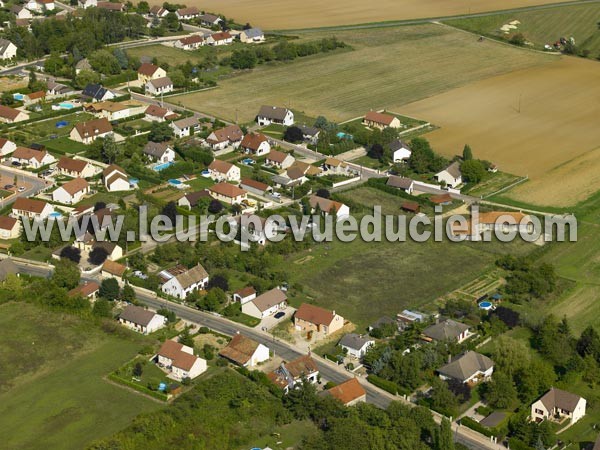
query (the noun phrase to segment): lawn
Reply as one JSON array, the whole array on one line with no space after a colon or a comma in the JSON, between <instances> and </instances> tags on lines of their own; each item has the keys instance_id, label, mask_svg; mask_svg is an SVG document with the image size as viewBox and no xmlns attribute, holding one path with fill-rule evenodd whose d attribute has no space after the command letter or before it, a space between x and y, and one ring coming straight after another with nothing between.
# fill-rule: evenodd
<instances>
[{"instance_id":1,"label":"lawn","mask_svg":"<svg viewBox=\"0 0 600 450\"><path fill-rule=\"evenodd\" d=\"M550 56L528 52L490 42L478 43L471 35L434 24L335 32L337 38L352 46L354 51L317 55L282 64L264 65L246 73L220 81L220 86L213 90L177 97L185 106L214 114L225 119L235 120L237 110L240 123L253 120L261 104L272 104L285 106L311 117L322 115L336 121L353 119L372 109L387 109L403 115L402 105L490 76L537 65L552 60ZM311 34L307 37L312 40L332 36L332 32ZM415 116L428 121L427 116Z\"/></svg>"},{"instance_id":2,"label":"lawn","mask_svg":"<svg viewBox=\"0 0 600 450\"><path fill-rule=\"evenodd\" d=\"M73 154L82 152L86 151L88 147L84 144L79 142L74 141L65 136L55 139L51 139L39 142L46 146L49 151L60 154Z\"/></svg>"},{"instance_id":3,"label":"lawn","mask_svg":"<svg viewBox=\"0 0 600 450\"><path fill-rule=\"evenodd\" d=\"M53 449L82 448L92 440L110 435L126 426L137 414L161 408L159 404L106 381L104 376L135 355L143 344L140 337L125 338L104 333L88 323L73 316L39 309L27 303L8 303L0 306L0 341L4 342L0 349L0 378L2 382L2 391L0 395L0 413L2 420L3 448L20 449L40 448Z\"/></svg>"},{"instance_id":4,"label":"lawn","mask_svg":"<svg viewBox=\"0 0 600 450\"><path fill-rule=\"evenodd\" d=\"M363 187L341 192L338 196L343 200L347 198L354 202L360 203L372 211L373 205L381 206L382 212L384 214L396 215L403 214L400 208L402 204L408 200L371 187Z\"/></svg>"},{"instance_id":5,"label":"lawn","mask_svg":"<svg viewBox=\"0 0 600 450\"><path fill-rule=\"evenodd\" d=\"M159 63L167 63L172 66L183 64L189 61L193 63L197 63L201 61L202 57L200 53L195 51L187 51L164 45L156 44L158 45L143 46L126 49L126 52L129 57L138 58L144 57L157 58Z\"/></svg>"},{"instance_id":6,"label":"lawn","mask_svg":"<svg viewBox=\"0 0 600 450\"><path fill-rule=\"evenodd\" d=\"M463 189L462 192L469 195L485 198L503 189L505 189L522 179L522 177L499 171L495 173L488 173L486 178L479 183L467 190Z\"/></svg>"}]
</instances>

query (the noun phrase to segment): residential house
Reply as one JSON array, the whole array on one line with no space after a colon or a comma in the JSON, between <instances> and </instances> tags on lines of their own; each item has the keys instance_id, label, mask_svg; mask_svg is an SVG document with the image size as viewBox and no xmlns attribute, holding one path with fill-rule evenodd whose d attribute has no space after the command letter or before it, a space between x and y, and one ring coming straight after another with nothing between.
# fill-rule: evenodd
<instances>
[{"instance_id":1,"label":"residential house","mask_svg":"<svg viewBox=\"0 0 600 450\"><path fill-rule=\"evenodd\" d=\"M15 239L19 237L21 233L21 222L13 217L0 215L0 239Z\"/></svg>"},{"instance_id":2,"label":"residential house","mask_svg":"<svg viewBox=\"0 0 600 450\"><path fill-rule=\"evenodd\" d=\"M198 16L198 21L199 21L201 25L208 27L212 27L216 26L223 21L222 20L219 16L212 14L206 13Z\"/></svg>"},{"instance_id":3,"label":"residential house","mask_svg":"<svg viewBox=\"0 0 600 450\"><path fill-rule=\"evenodd\" d=\"M17 197L12 206L12 216L16 218L26 218L36 220L41 220L45 219L54 211L52 205L51 205L44 201L22 197Z\"/></svg>"},{"instance_id":4,"label":"residential house","mask_svg":"<svg viewBox=\"0 0 600 450\"><path fill-rule=\"evenodd\" d=\"M85 110L94 114L99 118L106 118L109 122L125 119L132 115L131 107L122 103L110 101L101 101L99 102L95 102L85 105Z\"/></svg>"},{"instance_id":5,"label":"residential house","mask_svg":"<svg viewBox=\"0 0 600 450\"><path fill-rule=\"evenodd\" d=\"M297 331L314 331L328 335L340 330L344 325L344 318L335 312L307 303L303 303L294 314L294 325Z\"/></svg>"},{"instance_id":6,"label":"residential house","mask_svg":"<svg viewBox=\"0 0 600 450\"><path fill-rule=\"evenodd\" d=\"M90 163L84 160L75 159L67 157L61 157L56 167L59 174L71 177L78 178L90 178L96 174L96 170L94 166Z\"/></svg>"},{"instance_id":7,"label":"residential house","mask_svg":"<svg viewBox=\"0 0 600 450\"><path fill-rule=\"evenodd\" d=\"M81 71L93 71L93 69L87 58L84 58L80 60L75 64L75 70L77 76ZM94 86L99 86L97 85L96 85Z\"/></svg>"},{"instance_id":8,"label":"residential house","mask_svg":"<svg viewBox=\"0 0 600 450\"><path fill-rule=\"evenodd\" d=\"M167 370L172 378L179 380L189 379L193 379L205 372L207 369L207 361L194 355L193 348L171 340L166 340L157 353L157 362L159 366Z\"/></svg>"},{"instance_id":9,"label":"residential house","mask_svg":"<svg viewBox=\"0 0 600 450\"><path fill-rule=\"evenodd\" d=\"M165 108L163 108L157 105L149 105L145 111L145 120L163 122L167 120L172 120L178 117L178 115L170 110Z\"/></svg>"},{"instance_id":10,"label":"residential house","mask_svg":"<svg viewBox=\"0 0 600 450\"><path fill-rule=\"evenodd\" d=\"M142 63L138 69L137 76L138 81L144 86L148 81L155 79L163 78L167 76L167 72L162 68L156 65L149 63Z\"/></svg>"},{"instance_id":11,"label":"residential house","mask_svg":"<svg viewBox=\"0 0 600 450\"><path fill-rule=\"evenodd\" d=\"M21 147L17 147L11 155L11 161L20 163L19 164L23 167L39 168L54 162L56 159L45 150L36 150L29 148Z\"/></svg>"},{"instance_id":12,"label":"residential house","mask_svg":"<svg viewBox=\"0 0 600 450\"><path fill-rule=\"evenodd\" d=\"M66 294L70 297L76 297L80 296L80 297L88 299L92 301L96 300L100 287L98 283L94 281L85 281L84 283L79 285L73 289L72 289Z\"/></svg>"},{"instance_id":13,"label":"residential house","mask_svg":"<svg viewBox=\"0 0 600 450\"><path fill-rule=\"evenodd\" d=\"M17 20L29 20L33 18L33 15L30 10L21 5L13 5L11 8L11 12L15 15Z\"/></svg>"},{"instance_id":14,"label":"residential house","mask_svg":"<svg viewBox=\"0 0 600 450\"><path fill-rule=\"evenodd\" d=\"M233 43L233 36L228 32L218 32L210 35L206 40L207 44L213 46L217 46L228 45Z\"/></svg>"},{"instance_id":15,"label":"residential house","mask_svg":"<svg viewBox=\"0 0 600 450\"><path fill-rule=\"evenodd\" d=\"M103 170L102 175L103 183L108 192L114 192L127 191L132 189L133 187L129 180L127 173L119 165L112 164Z\"/></svg>"},{"instance_id":16,"label":"residential house","mask_svg":"<svg viewBox=\"0 0 600 450\"><path fill-rule=\"evenodd\" d=\"M97 1L97 8L112 11L120 12L124 12L126 8L124 4L115 2L105 1Z\"/></svg>"},{"instance_id":17,"label":"residential house","mask_svg":"<svg viewBox=\"0 0 600 450\"><path fill-rule=\"evenodd\" d=\"M442 341L453 341L461 343L471 335L469 326L463 323L455 321L451 319L446 319L428 327L423 331L423 335L429 340Z\"/></svg>"},{"instance_id":18,"label":"residential house","mask_svg":"<svg viewBox=\"0 0 600 450\"><path fill-rule=\"evenodd\" d=\"M9 140L5 138L0 138L0 156L2 157L7 156L11 154L16 150L17 146L14 142Z\"/></svg>"},{"instance_id":19,"label":"residential house","mask_svg":"<svg viewBox=\"0 0 600 450\"><path fill-rule=\"evenodd\" d=\"M187 118L182 119L175 121L173 121L170 125L173 130L176 137L180 138L192 135L195 131L198 126L198 122L197 118L192 116Z\"/></svg>"},{"instance_id":20,"label":"residential house","mask_svg":"<svg viewBox=\"0 0 600 450\"><path fill-rule=\"evenodd\" d=\"M127 305L119 316L119 322L129 328L139 333L146 335L163 328L166 324L167 318L159 314L135 305Z\"/></svg>"},{"instance_id":21,"label":"residential house","mask_svg":"<svg viewBox=\"0 0 600 450\"><path fill-rule=\"evenodd\" d=\"M206 141L212 150L215 151L222 150L228 147L238 148L240 145L244 136L241 128L237 125L231 125L229 126L212 131L206 139Z\"/></svg>"},{"instance_id":22,"label":"residential house","mask_svg":"<svg viewBox=\"0 0 600 450\"><path fill-rule=\"evenodd\" d=\"M162 18L166 17L169 13L169 11L163 7L158 5L155 5L150 8L149 13L152 17Z\"/></svg>"},{"instance_id":23,"label":"residential house","mask_svg":"<svg viewBox=\"0 0 600 450\"><path fill-rule=\"evenodd\" d=\"M324 165L324 175L348 175L348 166L345 162L332 157L328 157L325 161Z\"/></svg>"},{"instance_id":24,"label":"residential house","mask_svg":"<svg viewBox=\"0 0 600 450\"><path fill-rule=\"evenodd\" d=\"M435 204L442 205L448 205L452 203L452 198L450 194L449 193L445 193L443 194L433 195L430 197L430 201Z\"/></svg>"},{"instance_id":25,"label":"residential house","mask_svg":"<svg viewBox=\"0 0 600 450\"><path fill-rule=\"evenodd\" d=\"M336 220L337 221L343 220L350 215L349 207L346 205L336 201L317 196L318 195L312 195L309 199L309 204L313 214L319 209L324 215L335 214Z\"/></svg>"},{"instance_id":26,"label":"residential house","mask_svg":"<svg viewBox=\"0 0 600 450\"><path fill-rule=\"evenodd\" d=\"M177 16L178 20L190 20L200 16L200 11L195 7L185 7L187 8L182 8L177 10L175 13Z\"/></svg>"},{"instance_id":27,"label":"residential house","mask_svg":"<svg viewBox=\"0 0 600 450\"><path fill-rule=\"evenodd\" d=\"M23 95L23 100L22 100L25 106L27 106L38 103L44 101L44 100L46 96L46 91L42 90L43 91L38 91Z\"/></svg>"},{"instance_id":28,"label":"residential house","mask_svg":"<svg viewBox=\"0 0 600 450\"><path fill-rule=\"evenodd\" d=\"M57 82L53 80L47 81L47 88L46 95L52 97L62 97L67 96L74 93L74 89L66 85Z\"/></svg>"},{"instance_id":29,"label":"residential house","mask_svg":"<svg viewBox=\"0 0 600 450\"><path fill-rule=\"evenodd\" d=\"M146 83L145 88L146 93L152 95L156 96L168 93L174 91L174 86L172 80L168 77L159 78L150 80Z\"/></svg>"},{"instance_id":30,"label":"residential house","mask_svg":"<svg viewBox=\"0 0 600 450\"><path fill-rule=\"evenodd\" d=\"M248 178L241 179L240 186L241 188L251 193L262 196L272 191L272 188L268 185L264 183Z\"/></svg>"},{"instance_id":31,"label":"residential house","mask_svg":"<svg viewBox=\"0 0 600 450\"><path fill-rule=\"evenodd\" d=\"M272 123L279 124L286 126L290 126L294 124L294 115L292 111L286 108L274 106L263 105L260 109L256 119L258 124L261 126L265 126Z\"/></svg>"},{"instance_id":32,"label":"residential house","mask_svg":"<svg viewBox=\"0 0 600 450\"><path fill-rule=\"evenodd\" d=\"M422 323L424 322L426 318L425 314L421 313L417 311L413 311L405 309L400 313L396 314L399 321L407 324Z\"/></svg>"},{"instance_id":33,"label":"residential house","mask_svg":"<svg viewBox=\"0 0 600 450\"><path fill-rule=\"evenodd\" d=\"M434 178L439 182L450 188L454 188L461 184L462 184L462 175L460 169L460 164L458 161L454 161L445 169L435 174Z\"/></svg>"},{"instance_id":34,"label":"residential house","mask_svg":"<svg viewBox=\"0 0 600 450\"><path fill-rule=\"evenodd\" d=\"M247 192L244 190L232 184L226 182L222 182L209 187L208 189L212 197L227 204L231 205L235 204L239 204L247 199Z\"/></svg>"},{"instance_id":35,"label":"residential house","mask_svg":"<svg viewBox=\"0 0 600 450\"><path fill-rule=\"evenodd\" d=\"M238 303L243 304L256 298L257 294L255 289L251 286L247 286L238 290L233 293L233 300Z\"/></svg>"},{"instance_id":36,"label":"residential house","mask_svg":"<svg viewBox=\"0 0 600 450\"><path fill-rule=\"evenodd\" d=\"M201 199L207 198L211 199L212 197L207 189L199 191L193 192L189 192L183 195L178 201L178 206L182 207L186 207L189 209L196 207Z\"/></svg>"},{"instance_id":37,"label":"residential house","mask_svg":"<svg viewBox=\"0 0 600 450\"><path fill-rule=\"evenodd\" d=\"M366 402L366 392L356 377L351 379L343 382L323 392L322 395L328 395L338 400L347 407L356 405L361 402Z\"/></svg>"},{"instance_id":38,"label":"residential house","mask_svg":"<svg viewBox=\"0 0 600 450\"><path fill-rule=\"evenodd\" d=\"M401 124L398 118L392 115L378 112L374 111L370 111L363 117L363 124L368 127L380 129L382 130L387 127L392 128L400 128Z\"/></svg>"},{"instance_id":39,"label":"residential house","mask_svg":"<svg viewBox=\"0 0 600 450\"><path fill-rule=\"evenodd\" d=\"M90 185L84 178L74 178L56 189L52 193L52 198L54 202L66 204L76 204L86 195L90 193Z\"/></svg>"},{"instance_id":40,"label":"residential house","mask_svg":"<svg viewBox=\"0 0 600 450\"><path fill-rule=\"evenodd\" d=\"M234 182L240 182L240 176L241 172L239 167L226 161L214 159L208 167L210 174L211 179L218 182L225 181Z\"/></svg>"},{"instance_id":41,"label":"residential house","mask_svg":"<svg viewBox=\"0 0 600 450\"><path fill-rule=\"evenodd\" d=\"M0 282L5 282L9 275L19 276L18 268L11 258L7 258L0 261Z\"/></svg>"},{"instance_id":42,"label":"residential house","mask_svg":"<svg viewBox=\"0 0 600 450\"><path fill-rule=\"evenodd\" d=\"M0 105L0 123L15 123L27 120L29 120L29 114L20 110L9 107L8 106Z\"/></svg>"},{"instance_id":43,"label":"residential house","mask_svg":"<svg viewBox=\"0 0 600 450\"><path fill-rule=\"evenodd\" d=\"M89 84L82 90L82 97L89 99L93 102L98 102L112 100L117 96L113 92L105 88L99 84Z\"/></svg>"},{"instance_id":44,"label":"residential house","mask_svg":"<svg viewBox=\"0 0 600 450\"><path fill-rule=\"evenodd\" d=\"M91 248L92 250L99 249L103 249L107 256L107 261L117 261L123 257L123 248L115 242L109 241L93 241Z\"/></svg>"},{"instance_id":45,"label":"residential house","mask_svg":"<svg viewBox=\"0 0 600 450\"><path fill-rule=\"evenodd\" d=\"M260 319L270 316L287 307L287 295L282 291L280 289L274 288L258 296L243 304L242 305L242 312L253 317Z\"/></svg>"},{"instance_id":46,"label":"residential house","mask_svg":"<svg viewBox=\"0 0 600 450\"><path fill-rule=\"evenodd\" d=\"M445 380L456 380L465 384L473 385L483 381L487 381L491 379L494 368L494 364L492 360L486 356L473 351L468 351L453 359L447 364L437 370L440 377Z\"/></svg>"},{"instance_id":47,"label":"residential house","mask_svg":"<svg viewBox=\"0 0 600 450\"><path fill-rule=\"evenodd\" d=\"M233 337L226 347L223 348L219 353L219 355L227 359L240 366L252 368L261 363L269 360L270 356L269 348L237 332Z\"/></svg>"},{"instance_id":48,"label":"residential house","mask_svg":"<svg viewBox=\"0 0 600 450\"><path fill-rule=\"evenodd\" d=\"M318 383L319 375L319 371L316 362L312 359L310 355L304 355L288 363L282 362L278 368L267 374L267 377L275 384L284 390L286 394L300 384L305 380L312 384Z\"/></svg>"},{"instance_id":49,"label":"residential house","mask_svg":"<svg viewBox=\"0 0 600 450\"><path fill-rule=\"evenodd\" d=\"M348 333L340 340L339 344L344 352L348 355L358 359L362 358L366 353L370 347L372 347L376 342L371 338L354 333Z\"/></svg>"},{"instance_id":50,"label":"residential house","mask_svg":"<svg viewBox=\"0 0 600 450\"><path fill-rule=\"evenodd\" d=\"M320 132L319 128L303 125L298 125L298 127L302 132L304 142L315 145L318 143L318 139Z\"/></svg>"},{"instance_id":51,"label":"residential house","mask_svg":"<svg viewBox=\"0 0 600 450\"><path fill-rule=\"evenodd\" d=\"M124 265L110 260L106 260L102 266L101 275L103 279L110 278L114 278L121 284L123 281L123 276L127 270L127 267Z\"/></svg>"},{"instance_id":52,"label":"residential house","mask_svg":"<svg viewBox=\"0 0 600 450\"><path fill-rule=\"evenodd\" d=\"M101 118L84 122L80 122L75 125L70 134L70 139L88 145L92 143L97 139L106 137L113 134L113 128L109 121L105 118Z\"/></svg>"},{"instance_id":53,"label":"residential house","mask_svg":"<svg viewBox=\"0 0 600 450\"><path fill-rule=\"evenodd\" d=\"M408 194L413 194L414 190L414 180L409 178L390 175L385 185L395 188L399 189L403 191Z\"/></svg>"},{"instance_id":54,"label":"residential house","mask_svg":"<svg viewBox=\"0 0 600 450\"><path fill-rule=\"evenodd\" d=\"M265 163L276 168L285 170L291 166L295 162L295 158L288 153L283 152L275 150L271 150L268 154Z\"/></svg>"},{"instance_id":55,"label":"residential house","mask_svg":"<svg viewBox=\"0 0 600 450\"><path fill-rule=\"evenodd\" d=\"M92 7L97 7L97 0L78 0L78 7L84 9L86 9Z\"/></svg>"},{"instance_id":56,"label":"residential house","mask_svg":"<svg viewBox=\"0 0 600 450\"><path fill-rule=\"evenodd\" d=\"M16 57L17 53L17 49L16 45L6 39L0 38L0 60L7 60Z\"/></svg>"},{"instance_id":57,"label":"residential house","mask_svg":"<svg viewBox=\"0 0 600 450\"><path fill-rule=\"evenodd\" d=\"M251 28L244 30L239 34L239 38L242 43L257 43L264 42L265 38L264 34L261 29L257 28Z\"/></svg>"},{"instance_id":58,"label":"residential house","mask_svg":"<svg viewBox=\"0 0 600 450\"><path fill-rule=\"evenodd\" d=\"M195 50L202 46L206 44L206 41L204 37L198 34L194 35L187 36L175 42L174 46L181 49L190 51Z\"/></svg>"},{"instance_id":59,"label":"residential house","mask_svg":"<svg viewBox=\"0 0 600 450\"><path fill-rule=\"evenodd\" d=\"M276 225L273 221L270 221L265 218L254 215L244 214L232 217L228 220L233 226L234 222L237 227L241 227L241 232L244 233L244 237L248 239L249 242L253 242L263 246L266 245L266 242L271 240L276 236L278 231Z\"/></svg>"},{"instance_id":60,"label":"residential house","mask_svg":"<svg viewBox=\"0 0 600 450\"><path fill-rule=\"evenodd\" d=\"M163 281L161 288L162 292L177 298L184 299L192 292L198 290L202 290L206 288L209 280L209 276L205 269L199 264L189 269L181 265L162 271L159 275Z\"/></svg>"},{"instance_id":61,"label":"residential house","mask_svg":"<svg viewBox=\"0 0 600 450\"><path fill-rule=\"evenodd\" d=\"M245 135L242 140L240 145L243 151L248 154L252 154L258 156L266 155L270 152L271 148L267 137L261 133L256 133L252 132Z\"/></svg>"},{"instance_id":62,"label":"residential house","mask_svg":"<svg viewBox=\"0 0 600 450\"><path fill-rule=\"evenodd\" d=\"M555 388L552 388L531 405L531 421L540 422L546 420L561 422L566 419L572 424L575 423L585 416L587 400L578 395Z\"/></svg>"},{"instance_id":63,"label":"residential house","mask_svg":"<svg viewBox=\"0 0 600 450\"><path fill-rule=\"evenodd\" d=\"M173 162L175 158L175 152L169 144L165 143L158 143L150 141L146 145L143 149L143 153L148 157L150 161L154 162L163 163Z\"/></svg>"},{"instance_id":64,"label":"residential house","mask_svg":"<svg viewBox=\"0 0 600 450\"><path fill-rule=\"evenodd\" d=\"M396 139L390 143L390 149L392 157L392 160L394 163L407 161L411 155L411 150L405 142L399 139Z\"/></svg>"},{"instance_id":65,"label":"residential house","mask_svg":"<svg viewBox=\"0 0 600 450\"><path fill-rule=\"evenodd\" d=\"M495 231L504 233L515 232L532 233L534 226L530 215L519 212L505 211L492 211L490 212L480 212L478 216L477 223L479 226L479 233L490 231Z\"/></svg>"},{"instance_id":66,"label":"residential house","mask_svg":"<svg viewBox=\"0 0 600 450\"><path fill-rule=\"evenodd\" d=\"M23 4L24 7L30 11L35 14L39 14L43 12L43 9L42 5L35 0L25 0Z\"/></svg>"}]
</instances>

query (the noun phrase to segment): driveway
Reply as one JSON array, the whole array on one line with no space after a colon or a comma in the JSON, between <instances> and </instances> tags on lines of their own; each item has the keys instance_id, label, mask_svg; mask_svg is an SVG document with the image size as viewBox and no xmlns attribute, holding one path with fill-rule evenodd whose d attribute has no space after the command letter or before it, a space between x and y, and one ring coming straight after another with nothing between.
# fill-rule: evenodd
<instances>
[{"instance_id":1,"label":"driveway","mask_svg":"<svg viewBox=\"0 0 600 450\"><path fill-rule=\"evenodd\" d=\"M285 309L277 311L280 312L284 312L285 316L281 317L278 319L275 318L274 315L264 318L259 324L256 328L264 331L268 331L286 320L291 320L292 317L296 310L296 309L288 305Z\"/></svg>"}]
</instances>

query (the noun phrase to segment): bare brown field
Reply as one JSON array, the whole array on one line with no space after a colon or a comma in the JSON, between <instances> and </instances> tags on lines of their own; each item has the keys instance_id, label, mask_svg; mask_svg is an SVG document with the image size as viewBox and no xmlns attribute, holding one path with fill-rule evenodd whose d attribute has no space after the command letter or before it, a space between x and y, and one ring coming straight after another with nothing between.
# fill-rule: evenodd
<instances>
[{"instance_id":1,"label":"bare brown field","mask_svg":"<svg viewBox=\"0 0 600 450\"><path fill-rule=\"evenodd\" d=\"M402 108L402 113L424 118L441 127L427 135L436 150L448 156L458 154L466 142L470 144L477 157L494 161L503 171L529 176L531 181L520 186L506 195L516 199L541 205L566 206L574 204L600 189L600 125L600 65L596 62L575 58L563 58L553 63L522 70L482 80L448 92L407 105Z\"/></svg>"},{"instance_id":2,"label":"bare brown field","mask_svg":"<svg viewBox=\"0 0 600 450\"><path fill-rule=\"evenodd\" d=\"M27 85L27 79L23 78L11 77L0 77L0 92L8 91L28 86Z\"/></svg>"},{"instance_id":3,"label":"bare brown field","mask_svg":"<svg viewBox=\"0 0 600 450\"><path fill-rule=\"evenodd\" d=\"M300 2L293 0L186 0L187 6L196 6L203 10L219 13L242 23L249 22L253 25L269 30L298 29L410 19L452 16L554 3L558 3L562 0L401 0L382 0L374 4L358 0L332 0L325 2L318 0L304 0ZM162 5L162 1L153 0L149 3Z\"/></svg>"}]
</instances>

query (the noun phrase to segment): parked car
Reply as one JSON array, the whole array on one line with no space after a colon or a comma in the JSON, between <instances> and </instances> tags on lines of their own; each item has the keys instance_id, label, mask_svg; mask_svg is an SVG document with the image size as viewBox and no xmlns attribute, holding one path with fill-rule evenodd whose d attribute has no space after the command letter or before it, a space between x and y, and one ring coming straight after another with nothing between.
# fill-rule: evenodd
<instances>
[{"instance_id":1,"label":"parked car","mask_svg":"<svg viewBox=\"0 0 600 450\"><path fill-rule=\"evenodd\" d=\"M12 166L19 167L21 166L21 163L17 161L13 161L11 164Z\"/></svg>"},{"instance_id":2,"label":"parked car","mask_svg":"<svg viewBox=\"0 0 600 450\"><path fill-rule=\"evenodd\" d=\"M18 192L23 192L27 189L23 186L20 186L18 189Z\"/></svg>"},{"instance_id":3,"label":"parked car","mask_svg":"<svg viewBox=\"0 0 600 450\"><path fill-rule=\"evenodd\" d=\"M285 317L285 312L281 311L277 313L274 316L275 319L279 319L283 317L284 315Z\"/></svg>"},{"instance_id":4,"label":"parked car","mask_svg":"<svg viewBox=\"0 0 600 450\"><path fill-rule=\"evenodd\" d=\"M10 189L14 188L14 185L10 184L6 184L8 185L4 185L4 189L6 190L10 190Z\"/></svg>"}]
</instances>

